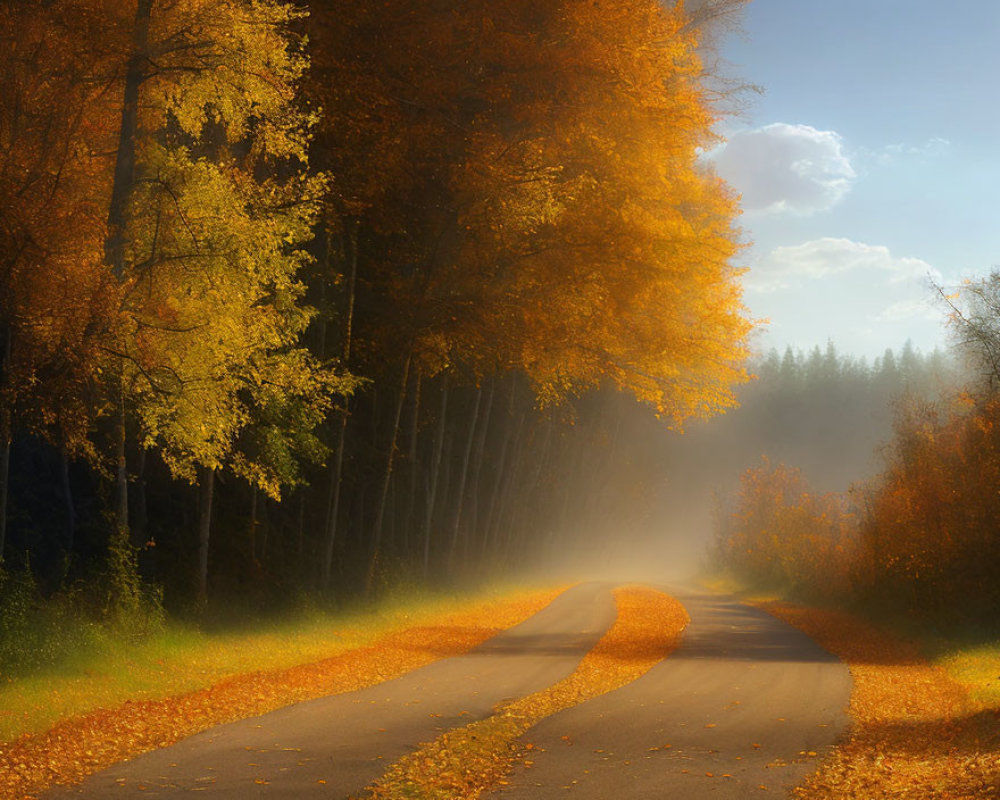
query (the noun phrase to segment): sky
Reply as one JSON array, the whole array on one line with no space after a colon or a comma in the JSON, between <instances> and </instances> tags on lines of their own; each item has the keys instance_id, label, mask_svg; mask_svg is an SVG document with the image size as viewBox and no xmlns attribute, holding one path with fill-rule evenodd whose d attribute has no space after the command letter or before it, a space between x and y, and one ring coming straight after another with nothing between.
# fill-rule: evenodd
<instances>
[{"instance_id":1,"label":"sky","mask_svg":"<svg viewBox=\"0 0 1000 800\"><path fill-rule=\"evenodd\" d=\"M953 290L966 278L983 277L1000 264L1000 0L751 0L741 30L721 44L728 74L764 90L744 96L748 107L719 126L726 142L710 154L718 171L742 196L742 228L752 244L743 254L745 301L752 317L769 320L754 342L759 351L789 346L805 350L833 341L840 352L873 360L890 347L898 352L907 340L924 353L949 343L942 305L931 283Z\"/></svg>"}]
</instances>

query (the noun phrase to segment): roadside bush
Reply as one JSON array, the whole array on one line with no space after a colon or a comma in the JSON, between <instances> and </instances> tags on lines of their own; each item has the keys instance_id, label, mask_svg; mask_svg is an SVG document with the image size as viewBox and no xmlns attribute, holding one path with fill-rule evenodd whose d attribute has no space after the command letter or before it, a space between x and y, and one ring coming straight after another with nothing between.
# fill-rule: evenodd
<instances>
[{"instance_id":1,"label":"roadside bush","mask_svg":"<svg viewBox=\"0 0 1000 800\"><path fill-rule=\"evenodd\" d=\"M743 474L734 507L730 513L721 515L716 542L716 561L755 586L787 590L797 595L818 598L840 597L849 591L852 579L851 568L857 544L856 517L846 496L834 493L814 495L798 470L781 464L774 466L765 458L760 466L748 470Z\"/></svg>"},{"instance_id":2,"label":"roadside bush","mask_svg":"<svg viewBox=\"0 0 1000 800\"><path fill-rule=\"evenodd\" d=\"M105 574L102 580L63 589L47 597L42 594L29 566L17 570L0 567L0 677L8 679L64 664L83 652L96 652L137 643L163 630L165 619L158 591L140 581L131 547L126 542L123 548L112 547ZM103 586L103 595L98 594L93 586Z\"/></svg>"}]
</instances>

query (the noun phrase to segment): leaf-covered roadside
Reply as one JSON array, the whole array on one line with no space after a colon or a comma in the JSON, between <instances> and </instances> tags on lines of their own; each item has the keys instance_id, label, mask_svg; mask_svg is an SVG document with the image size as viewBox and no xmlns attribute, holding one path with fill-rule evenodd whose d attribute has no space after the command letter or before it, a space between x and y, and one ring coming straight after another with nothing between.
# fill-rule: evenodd
<instances>
[{"instance_id":1,"label":"leaf-covered roadside","mask_svg":"<svg viewBox=\"0 0 1000 800\"><path fill-rule=\"evenodd\" d=\"M514 625L545 607L561 590L535 592L479 604L440 617L435 623L398 631L368 645L327 659L286 669L233 676L210 687L176 697L150 701L130 701L117 708L105 709L63 721L45 733L25 736L0 746L0 798L31 798L55 783L71 784L113 764L155 748L167 746L183 738L216 725L261 714L289 704L336 693L351 691L385 681L438 659L464 653L504 629Z\"/></svg>"},{"instance_id":2,"label":"leaf-covered roadside","mask_svg":"<svg viewBox=\"0 0 1000 800\"><path fill-rule=\"evenodd\" d=\"M393 800L397 798L424 798L428 800L472 800L487 790L499 788L518 760L530 767L530 752L533 746L518 739L545 717L621 687L637 679L658 663L676 647L689 620L687 612L679 601L657 591L642 587L622 587L614 592L619 615L614 625L584 658L573 673L548 688L501 706L493 716L450 731L396 762L370 789L369 800Z\"/></svg>"},{"instance_id":3,"label":"leaf-covered roadside","mask_svg":"<svg viewBox=\"0 0 1000 800\"><path fill-rule=\"evenodd\" d=\"M796 791L796 796L813 800L840 800L848 798L905 798L915 800L983 800L1000 796L1000 720L997 709L973 701L968 692L942 669L922 659L918 645L895 636L842 611L802 607L780 602L761 603L762 608L806 632L832 653L848 662L854 683L850 706L853 729L831 758Z\"/></svg>"}]
</instances>

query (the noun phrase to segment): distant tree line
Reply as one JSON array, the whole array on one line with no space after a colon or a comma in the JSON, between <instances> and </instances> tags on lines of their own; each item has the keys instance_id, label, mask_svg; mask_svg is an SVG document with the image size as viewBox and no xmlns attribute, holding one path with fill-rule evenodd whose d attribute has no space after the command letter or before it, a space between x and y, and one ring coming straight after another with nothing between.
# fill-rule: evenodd
<instances>
[{"instance_id":1,"label":"distant tree line","mask_svg":"<svg viewBox=\"0 0 1000 800\"><path fill-rule=\"evenodd\" d=\"M751 327L740 300L735 196L698 161L720 110L704 61L712 32L740 11L734 0L695 4L554 2L316 2L302 8L279 0L61 0L0 6L0 561L35 578L45 593L82 584L118 615L153 613L147 586L160 586L169 609L197 609L236 597L257 610L313 590L331 596L369 592L400 576L442 580L473 566L515 564L568 531L611 493L617 419L603 407L643 406L673 422L714 414L736 403Z\"/></svg>"},{"instance_id":2,"label":"distant tree line","mask_svg":"<svg viewBox=\"0 0 1000 800\"><path fill-rule=\"evenodd\" d=\"M720 515L717 532L717 554L720 562L753 582L789 588L800 595L860 605L873 613L911 616L948 625L974 626L995 632L1000 608L1000 552L997 535L998 487L1000 475L1000 400L996 353L1000 351L1000 306L996 302L1000 276L996 273L967 283L949 301L952 307L951 324L962 377L951 391L911 392L895 404L892 436L881 450L877 469L859 476L849 491L824 493L813 490L801 471L771 460L747 471L728 510Z\"/></svg>"}]
</instances>

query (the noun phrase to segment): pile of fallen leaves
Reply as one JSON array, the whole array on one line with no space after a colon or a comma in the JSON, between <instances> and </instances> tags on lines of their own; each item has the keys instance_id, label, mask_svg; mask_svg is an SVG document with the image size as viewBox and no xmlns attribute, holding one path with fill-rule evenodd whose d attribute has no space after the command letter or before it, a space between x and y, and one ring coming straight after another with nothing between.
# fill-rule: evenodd
<instances>
[{"instance_id":1,"label":"pile of fallen leaves","mask_svg":"<svg viewBox=\"0 0 1000 800\"><path fill-rule=\"evenodd\" d=\"M403 797L449 800L478 798L483 792L500 787L517 761L527 762L532 746L518 739L545 717L628 684L646 673L676 647L690 617L678 600L654 590L642 587L625 587L614 591L618 614L615 623L570 675L548 688L503 705L490 717L450 731L396 762L370 789L369 798L384 800Z\"/></svg>"},{"instance_id":2,"label":"pile of fallen leaves","mask_svg":"<svg viewBox=\"0 0 1000 800\"><path fill-rule=\"evenodd\" d=\"M854 683L850 706L853 730L828 761L797 790L797 796L817 800L840 798L899 798L951 800L1000 797L1000 716L998 710L975 704L963 687L951 679L943 669L928 664L920 655L919 647L846 613L827 609L805 608L782 603L764 603L761 607L807 633L824 647L848 663Z\"/></svg>"},{"instance_id":3,"label":"pile of fallen leaves","mask_svg":"<svg viewBox=\"0 0 1000 800\"><path fill-rule=\"evenodd\" d=\"M410 628L385 636L372 644L317 662L285 669L233 676L203 690L160 700L126 702L122 707L100 710L63 721L44 733L27 734L12 742L0 744L0 798L30 798L55 783L70 784L82 781L86 776L152 749L164 747L213 726L266 713L289 704L338 693L352 691L390 679L441 658L462 654L545 607L560 591L546 591L480 604L442 617L433 625Z\"/></svg>"}]
</instances>

